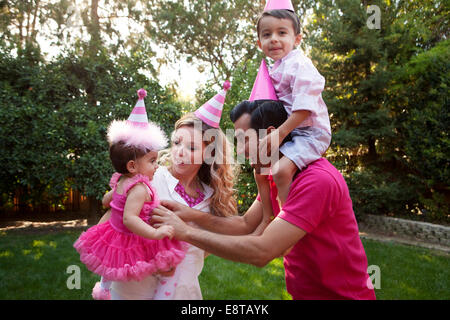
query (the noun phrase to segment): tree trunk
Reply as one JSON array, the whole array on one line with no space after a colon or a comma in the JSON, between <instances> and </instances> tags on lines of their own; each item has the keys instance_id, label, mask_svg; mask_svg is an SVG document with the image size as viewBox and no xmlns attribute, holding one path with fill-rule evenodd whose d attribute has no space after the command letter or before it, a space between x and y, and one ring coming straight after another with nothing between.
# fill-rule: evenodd
<instances>
[{"instance_id":1,"label":"tree trunk","mask_svg":"<svg viewBox=\"0 0 450 320\"><path fill-rule=\"evenodd\" d=\"M100 43L101 39L100 34L100 26L98 12L98 6L99 0L92 0L91 3L90 21L88 29L89 32L91 37L90 44L90 54L95 57L100 47Z\"/></svg>"},{"instance_id":2,"label":"tree trunk","mask_svg":"<svg viewBox=\"0 0 450 320\"><path fill-rule=\"evenodd\" d=\"M88 225L92 225L97 224L99 220L101 217L101 202L94 197L89 195L88 199L89 203L89 210L88 219L87 221Z\"/></svg>"},{"instance_id":3,"label":"tree trunk","mask_svg":"<svg viewBox=\"0 0 450 320\"><path fill-rule=\"evenodd\" d=\"M371 161L375 161L377 158L376 148L375 144L375 140L373 137L369 137L368 142L368 157L370 160Z\"/></svg>"}]
</instances>

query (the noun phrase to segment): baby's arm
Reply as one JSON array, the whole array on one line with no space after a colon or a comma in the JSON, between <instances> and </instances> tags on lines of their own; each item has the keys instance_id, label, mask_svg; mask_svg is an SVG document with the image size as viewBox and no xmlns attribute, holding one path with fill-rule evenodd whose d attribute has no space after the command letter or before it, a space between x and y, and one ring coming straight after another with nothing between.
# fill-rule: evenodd
<instances>
[{"instance_id":1,"label":"baby's arm","mask_svg":"<svg viewBox=\"0 0 450 320\"><path fill-rule=\"evenodd\" d=\"M269 182L267 179L267 175L262 175L255 172L254 175L258 190L260 196L263 209L263 214L261 222L252 234L257 235L261 235L267 226L271 221L273 214L272 206L270 196L270 189Z\"/></svg>"},{"instance_id":2,"label":"baby's arm","mask_svg":"<svg viewBox=\"0 0 450 320\"><path fill-rule=\"evenodd\" d=\"M148 239L162 239L166 237L173 238L173 227L169 226L162 226L157 229L154 228L142 220L139 215L145 201L151 201L146 186L137 183L128 193L128 194L124 209L123 220L124 225L133 233Z\"/></svg>"}]
</instances>

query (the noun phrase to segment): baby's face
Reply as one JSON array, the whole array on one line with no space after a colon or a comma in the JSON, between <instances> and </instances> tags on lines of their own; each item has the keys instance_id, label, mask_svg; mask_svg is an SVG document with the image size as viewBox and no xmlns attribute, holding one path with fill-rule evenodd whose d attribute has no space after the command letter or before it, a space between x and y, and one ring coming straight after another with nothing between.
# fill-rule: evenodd
<instances>
[{"instance_id":1,"label":"baby's face","mask_svg":"<svg viewBox=\"0 0 450 320\"><path fill-rule=\"evenodd\" d=\"M155 172L158 167L157 160L158 156L158 152L156 151L150 151L145 155L141 157L136 160L136 164L137 172L146 176L151 180L152 180Z\"/></svg>"},{"instance_id":2,"label":"baby's face","mask_svg":"<svg viewBox=\"0 0 450 320\"><path fill-rule=\"evenodd\" d=\"M283 58L293 50L301 41L301 34L296 35L294 29L293 23L288 19L281 19L271 16L264 16L259 23L258 45L265 55L276 61Z\"/></svg>"}]
</instances>

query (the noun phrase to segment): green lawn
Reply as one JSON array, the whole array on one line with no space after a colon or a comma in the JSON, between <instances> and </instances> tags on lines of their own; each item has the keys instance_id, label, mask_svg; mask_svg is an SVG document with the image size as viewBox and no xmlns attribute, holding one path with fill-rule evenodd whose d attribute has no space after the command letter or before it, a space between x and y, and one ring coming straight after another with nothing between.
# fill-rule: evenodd
<instances>
[{"instance_id":1,"label":"green lawn","mask_svg":"<svg viewBox=\"0 0 450 320\"><path fill-rule=\"evenodd\" d=\"M80 263L78 253L71 247L80 232L65 232L41 235L25 235L12 232L2 232L0 236L0 299L91 299L90 295L91 289L98 277L90 272ZM370 265L378 265L381 271L381 288L376 290L377 299L450 299L450 259L448 255L424 249L394 244L363 240ZM208 256L200 280L204 299L290 299L290 295L286 292L282 259L276 259L262 269L248 265L231 262L214 256ZM67 273L67 268L72 265L79 265L81 273L81 289L67 289L67 280L72 274Z\"/></svg>"}]
</instances>

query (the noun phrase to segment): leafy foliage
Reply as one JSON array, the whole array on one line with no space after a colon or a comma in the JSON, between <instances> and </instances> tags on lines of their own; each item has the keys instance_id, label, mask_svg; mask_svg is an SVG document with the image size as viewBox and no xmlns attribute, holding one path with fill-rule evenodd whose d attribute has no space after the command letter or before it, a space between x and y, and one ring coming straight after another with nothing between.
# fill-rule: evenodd
<instances>
[{"instance_id":1,"label":"leafy foliage","mask_svg":"<svg viewBox=\"0 0 450 320\"><path fill-rule=\"evenodd\" d=\"M0 191L3 204L17 192L25 205L58 201L69 187L77 188L87 195L98 198L104 193L111 170L106 152L105 130L113 118L126 118L136 99L135 90L144 86L149 93L146 102L150 117L170 132L175 121L182 113L197 107L213 96L226 78L233 82L227 97L220 126L225 130L233 128L228 116L232 107L249 96L262 55L256 46L256 20L266 1L229 1L134 0L114 1L98 0L79 2L72 0L9 0L0 2L0 161ZM448 3L441 0L408 1L294 0L293 4L304 25L302 45L327 81L323 96L330 112L333 140L327 156L344 174L349 185L356 213L419 215L429 220L448 221L450 197L449 176L449 106ZM156 77L159 67L168 61L196 64L200 68L210 82L198 90L196 105L178 102L173 91L158 85ZM237 184L240 212L245 211L257 192L250 166L242 165ZM47 39L61 50L60 56L45 61L39 46L40 39ZM381 14L381 29L368 29L368 4L379 6ZM166 55L155 59L156 44L166 49ZM121 34L120 23L129 25L129 34Z\"/></svg>"},{"instance_id":2,"label":"leafy foliage","mask_svg":"<svg viewBox=\"0 0 450 320\"><path fill-rule=\"evenodd\" d=\"M11 195L16 188L25 188L30 196L29 203L35 204L45 200L44 194L54 199L62 196L68 187L78 189L85 195L100 199L107 188L109 178L112 173L105 134L108 124L114 119L126 119L137 100L136 90L143 86L148 92L146 103L150 120L161 123L167 134L180 114L180 106L175 100L174 95L154 81L139 73L140 63L132 57L123 56L113 59L104 53L93 59L68 53L49 63L40 60L39 52L34 49L28 49L14 58L9 52L1 52L1 73L0 92L2 104L0 111L0 144L2 151L0 158L2 164L0 192Z\"/></svg>"},{"instance_id":3,"label":"leafy foliage","mask_svg":"<svg viewBox=\"0 0 450 320\"><path fill-rule=\"evenodd\" d=\"M446 21L445 16L448 12L444 1L405 2L401 1L371 1L370 5L377 5L381 12L381 29L369 29L366 24L368 17L366 10L368 3L348 0L332 1L324 0L315 6L311 26L310 46L312 56L327 82L324 98L329 109L332 124L333 140L328 156L346 176L357 213L371 213L404 215L434 213L432 220L448 220L449 191L448 166L449 151L448 144L448 113L448 56L442 52L448 51ZM434 209L429 208L431 203L435 205Z\"/></svg>"}]
</instances>

